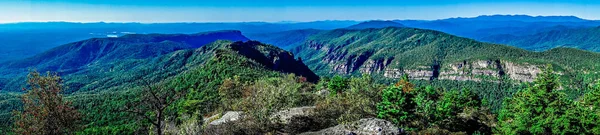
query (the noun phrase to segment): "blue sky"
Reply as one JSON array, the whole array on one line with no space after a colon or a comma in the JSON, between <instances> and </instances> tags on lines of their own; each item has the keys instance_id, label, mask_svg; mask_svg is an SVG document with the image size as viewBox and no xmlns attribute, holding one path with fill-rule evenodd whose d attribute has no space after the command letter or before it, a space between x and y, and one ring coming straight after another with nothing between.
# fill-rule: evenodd
<instances>
[{"instance_id":1,"label":"blue sky","mask_svg":"<svg viewBox=\"0 0 600 135\"><path fill-rule=\"evenodd\" d=\"M480 15L503 14L521 14L537 16L542 15L572 15L587 19L600 20L600 1L596 0L293 0L165 0L38 0L0 0L0 23L15 22L35 22L58 21L83 22L145 22L149 23L164 22L245 22L262 21L267 22L290 21L345 20L364 20L381 19L385 20L396 19L420 19L429 20L456 17L472 17Z\"/></svg>"}]
</instances>

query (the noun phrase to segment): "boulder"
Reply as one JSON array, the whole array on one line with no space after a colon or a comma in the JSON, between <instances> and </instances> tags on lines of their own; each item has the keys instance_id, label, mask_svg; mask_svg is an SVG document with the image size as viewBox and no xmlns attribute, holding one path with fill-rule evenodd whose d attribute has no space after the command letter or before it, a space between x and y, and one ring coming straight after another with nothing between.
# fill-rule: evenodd
<instances>
[{"instance_id":1,"label":"boulder","mask_svg":"<svg viewBox=\"0 0 600 135\"><path fill-rule=\"evenodd\" d=\"M230 122L237 121L242 119L244 115L244 113L240 111L228 111L218 119L214 120L215 121L210 122L210 125L220 125L224 123Z\"/></svg>"},{"instance_id":2,"label":"boulder","mask_svg":"<svg viewBox=\"0 0 600 135\"><path fill-rule=\"evenodd\" d=\"M315 94L322 97L329 96L330 93L328 89L322 89L324 90L317 91Z\"/></svg>"},{"instance_id":3,"label":"boulder","mask_svg":"<svg viewBox=\"0 0 600 135\"><path fill-rule=\"evenodd\" d=\"M350 134L363 135L397 135L401 133L401 129L397 127L391 122L380 119L372 118L368 118L364 119L357 121L344 125L339 125L325 129L319 131L313 132L302 133L301 135L346 135Z\"/></svg>"},{"instance_id":4,"label":"boulder","mask_svg":"<svg viewBox=\"0 0 600 135\"><path fill-rule=\"evenodd\" d=\"M278 122L282 124L287 124L289 123L291 118L295 116L308 116L312 113L313 113L316 107L314 106L304 106L306 107L301 107L291 108L284 110L278 112L273 114L270 118L275 122Z\"/></svg>"}]
</instances>

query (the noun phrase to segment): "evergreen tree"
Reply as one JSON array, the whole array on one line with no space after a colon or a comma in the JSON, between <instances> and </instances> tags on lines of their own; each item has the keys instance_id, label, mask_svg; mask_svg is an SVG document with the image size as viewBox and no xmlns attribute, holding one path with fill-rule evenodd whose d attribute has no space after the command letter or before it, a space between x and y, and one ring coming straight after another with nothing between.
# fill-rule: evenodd
<instances>
[{"instance_id":1,"label":"evergreen tree","mask_svg":"<svg viewBox=\"0 0 600 135\"><path fill-rule=\"evenodd\" d=\"M562 134L577 133L572 130L572 123L577 123L575 119L566 115L569 109L573 108L572 101L568 99L564 93L557 90L561 87L558 80L558 75L554 73L551 66L548 66L535 80L532 85L515 93L512 98L508 99L503 103L503 107L499 114L499 122L500 120L499 131L503 134Z\"/></svg>"},{"instance_id":2,"label":"evergreen tree","mask_svg":"<svg viewBox=\"0 0 600 135\"><path fill-rule=\"evenodd\" d=\"M399 81L404 83L398 83L399 85L390 86L382 91L382 101L377 104L378 115L376 116L379 118L389 120L398 125L402 125L402 124L407 122L411 118L413 118L414 113L415 103L410 99L414 96L408 91L412 89L412 84L408 83L407 77L403 77L403 79Z\"/></svg>"},{"instance_id":3,"label":"evergreen tree","mask_svg":"<svg viewBox=\"0 0 600 135\"><path fill-rule=\"evenodd\" d=\"M580 118L581 126L583 127L579 130L583 132L581 133L596 134L600 134L600 82L595 85L591 87L589 92L584 95L582 101L579 102L578 107L577 109L572 109L572 111L568 114L569 116L578 117Z\"/></svg>"}]
</instances>

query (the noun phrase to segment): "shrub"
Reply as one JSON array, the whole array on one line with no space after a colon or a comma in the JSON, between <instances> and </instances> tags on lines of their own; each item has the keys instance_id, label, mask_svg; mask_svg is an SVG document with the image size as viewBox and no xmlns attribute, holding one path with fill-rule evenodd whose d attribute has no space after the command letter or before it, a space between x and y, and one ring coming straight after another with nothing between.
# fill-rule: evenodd
<instances>
[{"instance_id":1,"label":"shrub","mask_svg":"<svg viewBox=\"0 0 600 135\"><path fill-rule=\"evenodd\" d=\"M252 117L253 121L261 128L265 131L270 131L272 127L270 115L277 111L293 107L310 105L314 104L312 97L312 93L308 92L312 88L310 85L306 85L307 82L298 82L297 77L292 74L279 78L270 78L260 79L245 88L251 93L240 101L241 110L248 113L248 116Z\"/></svg>"},{"instance_id":2,"label":"shrub","mask_svg":"<svg viewBox=\"0 0 600 135\"><path fill-rule=\"evenodd\" d=\"M389 120L395 124L400 125L401 123L405 123L412 117L415 106L414 102L411 100L412 96L410 93L404 93L401 86L392 86L383 90L382 95L382 101L377 104L377 113L378 111L377 117L383 119Z\"/></svg>"},{"instance_id":3,"label":"shrub","mask_svg":"<svg viewBox=\"0 0 600 135\"><path fill-rule=\"evenodd\" d=\"M328 83L328 88L330 92L330 96L334 96L335 95L343 92L344 90L348 89L348 83L347 79L344 78L340 76L334 76Z\"/></svg>"}]
</instances>

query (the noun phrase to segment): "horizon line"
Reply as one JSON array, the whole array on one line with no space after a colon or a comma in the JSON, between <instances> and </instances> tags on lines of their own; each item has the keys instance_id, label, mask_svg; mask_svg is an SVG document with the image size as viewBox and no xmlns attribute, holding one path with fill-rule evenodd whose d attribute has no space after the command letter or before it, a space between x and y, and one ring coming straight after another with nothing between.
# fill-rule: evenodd
<instances>
[{"instance_id":1,"label":"horizon line","mask_svg":"<svg viewBox=\"0 0 600 135\"><path fill-rule=\"evenodd\" d=\"M340 20L333 19L329 20L323 20L301 21L293 21L289 20L273 21L175 21L171 22L167 21L161 22L151 22L129 21L71 21L32 21L10 22L0 22L0 24L8 24L31 23L68 23L91 24L98 23L119 24L136 24L134 23L141 24L158 24L181 23L187 23L191 24L196 23L283 23L281 24L290 23L306 23L317 22L340 21L348 21L361 22L377 20L386 21L404 20L405 21L433 21L451 19L464 19L481 17L492 16L517 16L540 17L575 17L582 20L593 21L600 21L600 20L589 19L580 17L573 15L550 15L546 16L542 15L513 14L488 14L486 15L481 15L466 17L462 17L460 16L444 18L432 19L411 19L407 18L403 19L383 19L351 20L347 19L347 20L340 19Z\"/></svg>"}]
</instances>

